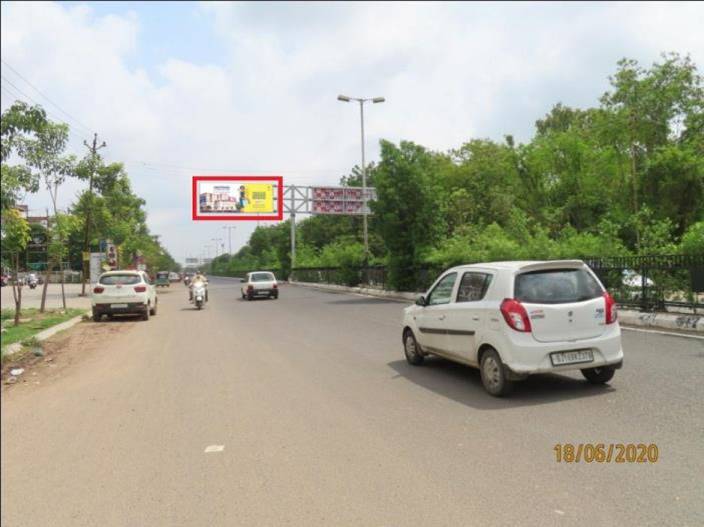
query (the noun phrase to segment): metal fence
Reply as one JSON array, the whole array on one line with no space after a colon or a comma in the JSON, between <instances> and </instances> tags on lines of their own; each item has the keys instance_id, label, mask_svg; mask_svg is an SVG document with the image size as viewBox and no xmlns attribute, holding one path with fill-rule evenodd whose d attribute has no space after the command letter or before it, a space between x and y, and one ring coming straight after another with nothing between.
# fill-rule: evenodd
<instances>
[{"instance_id":1,"label":"metal fence","mask_svg":"<svg viewBox=\"0 0 704 527\"><path fill-rule=\"evenodd\" d=\"M704 256L676 255L652 256L612 257L595 257L583 259L598 276L620 305L645 311L661 311L685 313L704 313ZM368 266L364 267L331 267L297 268L291 272L291 279L299 282L320 283L386 289L390 289L388 270L385 266ZM420 267L405 271L413 292L425 292L444 269L439 267Z\"/></svg>"}]
</instances>

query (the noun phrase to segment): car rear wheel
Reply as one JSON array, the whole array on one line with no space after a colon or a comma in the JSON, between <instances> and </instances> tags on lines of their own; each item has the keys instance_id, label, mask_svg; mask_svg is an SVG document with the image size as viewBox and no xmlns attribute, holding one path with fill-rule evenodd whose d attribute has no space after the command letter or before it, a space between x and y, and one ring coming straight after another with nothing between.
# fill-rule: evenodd
<instances>
[{"instance_id":1,"label":"car rear wheel","mask_svg":"<svg viewBox=\"0 0 704 527\"><path fill-rule=\"evenodd\" d=\"M508 380L504 366L497 351L493 349L489 349L483 355L481 361L481 366L480 371L482 383L486 391L492 396L499 397L506 395L513 389L513 382Z\"/></svg>"},{"instance_id":2,"label":"car rear wheel","mask_svg":"<svg viewBox=\"0 0 704 527\"><path fill-rule=\"evenodd\" d=\"M582 369L581 371L583 375L590 383L595 384L604 384L610 381L613 377L615 373L615 368L611 366L605 366L597 368Z\"/></svg>"},{"instance_id":3,"label":"car rear wheel","mask_svg":"<svg viewBox=\"0 0 704 527\"><path fill-rule=\"evenodd\" d=\"M157 313L158 301L155 301L154 307L150 310L150 315L154 316L158 314Z\"/></svg>"},{"instance_id":4,"label":"car rear wheel","mask_svg":"<svg viewBox=\"0 0 704 527\"><path fill-rule=\"evenodd\" d=\"M424 363L424 357L421 352L416 340L411 330L407 329L404 333L403 344L404 342L404 352L407 362L412 365L418 366Z\"/></svg>"},{"instance_id":5,"label":"car rear wheel","mask_svg":"<svg viewBox=\"0 0 704 527\"><path fill-rule=\"evenodd\" d=\"M150 317L150 312L151 310L148 304L147 307L143 313L142 318L142 320L147 321L148 321Z\"/></svg>"},{"instance_id":6,"label":"car rear wheel","mask_svg":"<svg viewBox=\"0 0 704 527\"><path fill-rule=\"evenodd\" d=\"M100 322L102 318L102 315L94 310L92 314L92 318L94 322Z\"/></svg>"}]
</instances>

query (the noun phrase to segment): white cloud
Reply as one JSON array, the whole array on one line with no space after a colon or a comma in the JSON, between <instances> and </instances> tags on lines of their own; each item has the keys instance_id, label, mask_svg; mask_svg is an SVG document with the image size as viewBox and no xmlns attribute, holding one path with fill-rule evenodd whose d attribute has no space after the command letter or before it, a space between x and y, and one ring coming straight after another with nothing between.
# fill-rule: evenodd
<instances>
[{"instance_id":1,"label":"white cloud","mask_svg":"<svg viewBox=\"0 0 704 527\"><path fill-rule=\"evenodd\" d=\"M168 47L168 43L152 41L137 12L124 15L96 16L89 4L71 5L28 3L2 3L2 57L78 120L108 140L107 158L126 161L136 191L147 200L150 225L177 257L199 253L222 225L192 223L189 218L190 176L195 173L175 166L283 173L288 180L303 184L333 183L359 160L359 108L335 101L337 94L387 97L387 103L367 108L368 159L376 158L378 138L413 140L439 150L454 147L473 137L501 138L505 132L529 140L533 122L558 101L579 106L592 105L608 86L607 76L614 72L616 61L626 55L650 64L665 49L689 53L698 64L704 64L704 45L699 35L704 22L702 4L626 4L342 3L206 3L197 8L212 25L212 37L221 43L223 55L192 64L175 54L149 70L139 59L149 46ZM233 235L233 246L245 242L254 225L242 225ZM71 143L77 151L88 132L75 126ZM3 75L21 87L26 86L3 66ZM64 191L65 203L71 200L79 184ZM3 91L3 108L10 102ZM42 99L25 87L26 94Z\"/></svg>"}]
</instances>

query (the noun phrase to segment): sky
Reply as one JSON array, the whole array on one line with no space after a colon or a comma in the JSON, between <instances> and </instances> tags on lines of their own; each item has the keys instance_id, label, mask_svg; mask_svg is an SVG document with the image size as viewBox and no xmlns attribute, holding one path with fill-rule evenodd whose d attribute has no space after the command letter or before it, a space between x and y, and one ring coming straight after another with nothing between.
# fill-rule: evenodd
<instances>
[{"instance_id":1,"label":"sky","mask_svg":"<svg viewBox=\"0 0 704 527\"><path fill-rule=\"evenodd\" d=\"M338 93L360 97L384 96L387 102L368 106L365 111L367 161L378 161L379 140L410 140L435 150L453 149L474 138L501 140L509 133L522 143L531 140L535 123L557 103L583 108L597 105L620 58L629 57L648 67L666 50L690 55L701 71L704 64L704 3L546 3L260 2L2 2L0 9L2 72L1 106L4 111L16 98L43 105L53 120L67 122L72 129L68 152L83 156L94 131L108 146L100 151L108 162L123 161L136 193L145 199L149 226L177 260L215 254L214 244L229 245L227 225L236 226L231 232L233 252L246 243L257 222L198 222L191 219L191 179L193 175L282 175L286 185L334 185L360 161L360 127L358 105L336 101ZM70 180L61 190L59 205L67 208L86 184ZM42 191L25 199L31 209L44 209L50 202Z\"/></svg>"}]
</instances>

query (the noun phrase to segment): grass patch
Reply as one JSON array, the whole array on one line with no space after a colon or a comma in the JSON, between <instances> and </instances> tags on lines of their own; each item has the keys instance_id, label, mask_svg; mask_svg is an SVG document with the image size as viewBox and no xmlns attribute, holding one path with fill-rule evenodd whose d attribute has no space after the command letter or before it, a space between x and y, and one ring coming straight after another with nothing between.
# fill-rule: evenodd
<instances>
[{"instance_id":1,"label":"grass patch","mask_svg":"<svg viewBox=\"0 0 704 527\"><path fill-rule=\"evenodd\" d=\"M2 334L2 347L17 342L30 341L35 342L34 336L43 330L61 323L84 313L84 309L69 308L64 311L59 309L46 310L45 313L39 313L39 309L30 308L21 310L21 319L29 319L16 326L13 325L14 315L14 310L10 309L3 309L0 313L0 318L2 322L2 326L5 330Z\"/></svg>"}]
</instances>

